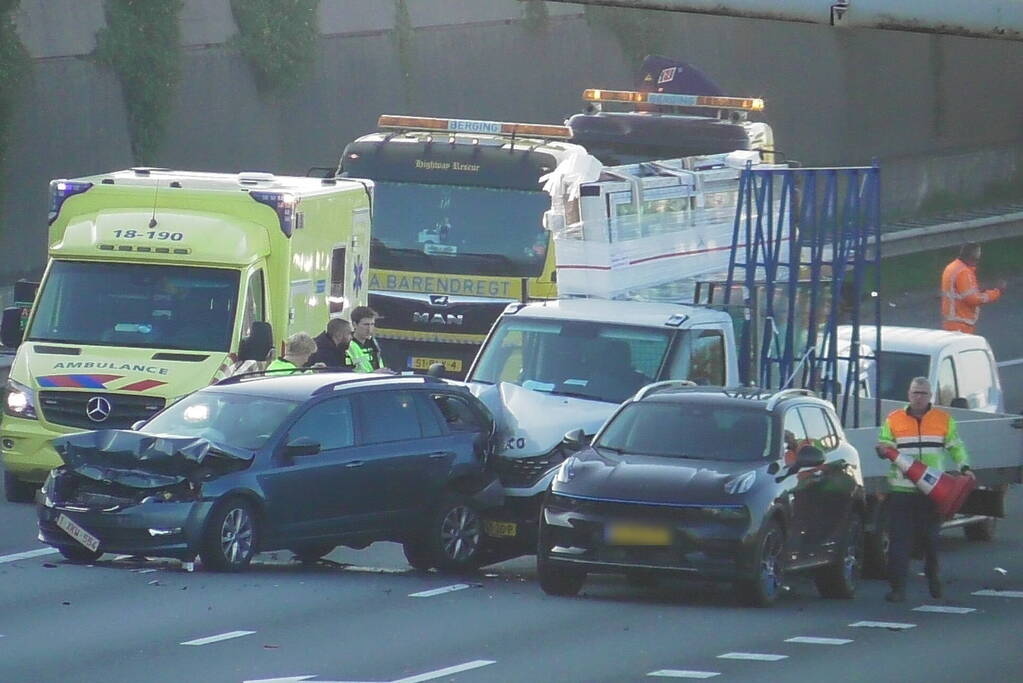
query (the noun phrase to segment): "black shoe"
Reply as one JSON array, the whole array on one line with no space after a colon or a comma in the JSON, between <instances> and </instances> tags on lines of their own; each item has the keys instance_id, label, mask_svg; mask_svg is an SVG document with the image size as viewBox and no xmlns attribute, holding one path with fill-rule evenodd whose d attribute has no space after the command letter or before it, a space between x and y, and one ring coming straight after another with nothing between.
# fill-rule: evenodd
<instances>
[{"instance_id":1,"label":"black shoe","mask_svg":"<svg viewBox=\"0 0 1023 683\"><path fill-rule=\"evenodd\" d=\"M894 588L885 595L885 600L889 602L898 603L904 602L906 598L904 590L900 589L894 589Z\"/></svg>"},{"instance_id":2,"label":"black shoe","mask_svg":"<svg viewBox=\"0 0 1023 683\"><path fill-rule=\"evenodd\" d=\"M939 576L936 573L927 575L928 582L928 586L931 597L935 599L940 599L943 595L943 586Z\"/></svg>"}]
</instances>

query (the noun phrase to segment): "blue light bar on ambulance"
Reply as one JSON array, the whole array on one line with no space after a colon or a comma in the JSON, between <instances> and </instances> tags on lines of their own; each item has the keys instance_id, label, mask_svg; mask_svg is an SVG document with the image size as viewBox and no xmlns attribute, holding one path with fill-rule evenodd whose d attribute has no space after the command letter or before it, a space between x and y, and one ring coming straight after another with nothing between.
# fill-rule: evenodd
<instances>
[{"instance_id":1,"label":"blue light bar on ambulance","mask_svg":"<svg viewBox=\"0 0 1023 683\"><path fill-rule=\"evenodd\" d=\"M296 202L294 195L288 193L253 190L249 192L250 197L260 203L268 206L276 212L279 219L281 231L286 236L290 238L295 228Z\"/></svg>"},{"instance_id":2,"label":"blue light bar on ambulance","mask_svg":"<svg viewBox=\"0 0 1023 683\"><path fill-rule=\"evenodd\" d=\"M52 224L56 219L65 200L74 195L84 193L94 185L90 182L73 181L63 180L54 180L50 182L50 204L48 216L48 224Z\"/></svg>"},{"instance_id":3,"label":"blue light bar on ambulance","mask_svg":"<svg viewBox=\"0 0 1023 683\"><path fill-rule=\"evenodd\" d=\"M566 126L558 125L518 123L457 119L387 115L381 115L378 120L378 128L385 129L418 130L470 134L484 134L506 136L527 136L545 138L569 139L572 135L571 129Z\"/></svg>"},{"instance_id":4,"label":"blue light bar on ambulance","mask_svg":"<svg viewBox=\"0 0 1023 683\"><path fill-rule=\"evenodd\" d=\"M644 103L648 104L670 106L703 107L722 109L736 109L750 111L763 111L765 105L763 99L719 96L695 95L630 91L587 89L582 93L584 101L602 102Z\"/></svg>"}]
</instances>

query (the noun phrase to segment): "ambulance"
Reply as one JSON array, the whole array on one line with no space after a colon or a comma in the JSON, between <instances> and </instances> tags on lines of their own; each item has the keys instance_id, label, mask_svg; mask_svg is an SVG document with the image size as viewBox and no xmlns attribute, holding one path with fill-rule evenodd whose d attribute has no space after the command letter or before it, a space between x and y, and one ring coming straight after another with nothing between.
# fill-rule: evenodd
<instances>
[{"instance_id":1,"label":"ambulance","mask_svg":"<svg viewBox=\"0 0 1023 683\"><path fill-rule=\"evenodd\" d=\"M49 443L52 438L70 432L95 429L126 429L187 394L232 373L242 361L262 361L293 332L320 333L331 316L346 315L354 306L366 304L373 183L355 179L286 177L265 173L228 174L136 168L99 175L50 182L49 260L27 323L7 382L0 433L5 495L9 501L29 501L49 470L62 462ZM5 310L2 337L18 337L20 310Z\"/></svg>"}]
</instances>

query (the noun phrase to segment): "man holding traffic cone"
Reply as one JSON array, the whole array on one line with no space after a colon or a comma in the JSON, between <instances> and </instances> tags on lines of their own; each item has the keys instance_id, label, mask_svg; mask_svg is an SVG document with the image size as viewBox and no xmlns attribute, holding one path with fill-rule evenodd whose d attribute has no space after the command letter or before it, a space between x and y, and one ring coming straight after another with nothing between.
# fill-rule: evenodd
<instances>
[{"instance_id":1,"label":"man holding traffic cone","mask_svg":"<svg viewBox=\"0 0 1023 683\"><path fill-rule=\"evenodd\" d=\"M891 603L905 601L905 588L911 549L916 541L923 548L929 591L933 598L941 598L943 590L939 574L937 546L941 517L934 502L918 488L893 462L888 475L888 517L890 544L887 573L891 589L884 598ZM931 405L932 388L927 377L917 377L910 383L907 408L890 413L882 426L876 448L879 457L887 459L886 451L893 449L939 471L944 471L946 452L965 474L969 472L968 455L958 436L955 420L946 412Z\"/></svg>"}]
</instances>

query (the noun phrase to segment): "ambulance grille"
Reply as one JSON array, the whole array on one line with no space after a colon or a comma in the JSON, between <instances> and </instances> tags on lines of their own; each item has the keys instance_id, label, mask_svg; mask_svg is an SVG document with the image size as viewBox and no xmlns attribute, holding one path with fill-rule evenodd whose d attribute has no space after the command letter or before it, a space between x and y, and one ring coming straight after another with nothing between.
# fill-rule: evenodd
<instances>
[{"instance_id":1,"label":"ambulance grille","mask_svg":"<svg viewBox=\"0 0 1023 683\"><path fill-rule=\"evenodd\" d=\"M54 424L85 429L128 429L137 421L147 419L164 407L165 402L164 398L126 394L60 391L40 391L40 407L44 420ZM99 421L91 420L87 413L89 401L94 397L101 397L109 403L110 411L106 419Z\"/></svg>"}]
</instances>

